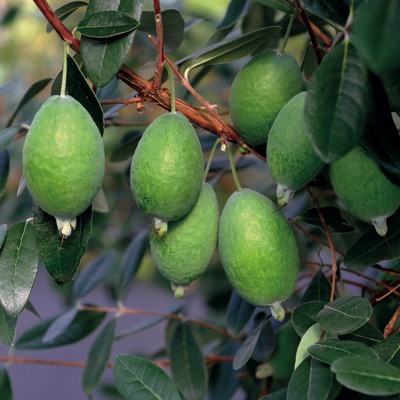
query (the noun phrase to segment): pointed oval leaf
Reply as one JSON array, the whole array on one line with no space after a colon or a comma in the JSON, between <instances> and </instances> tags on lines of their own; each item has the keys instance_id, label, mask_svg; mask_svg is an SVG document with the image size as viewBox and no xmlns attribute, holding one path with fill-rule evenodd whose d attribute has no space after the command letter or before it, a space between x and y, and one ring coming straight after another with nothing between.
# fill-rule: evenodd
<instances>
[{"instance_id":1,"label":"pointed oval leaf","mask_svg":"<svg viewBox=\"0 0 400 400\"><path fill-rule=\"evenodd\" d=\"M46 213L38 206L34 203L33 212L34 227L40 256L48 272L55 280L57 284L61 285L69 283L73 280L77 271L82 257L86 250L88 241L91 233L92 211L90 206L84 213L77 217L77 224L71 235L66 240L61 236L58 231L56 222L54 217Z\"/></svg>"},{"instance_id":2,"label":"pointed oval leaf","mask_svg":"<svg viewBox=\"0 0 400 400\"><path fill-rule=\"evenodd\" d=\"M130 158L134 153L141 137L142 137L143 131L128 131L123 137L120 142L117 146L112 152L110 156L110 161L115 162L121 162L126 160Z\"/></svg>"},{"instance_id":3,"label":"pointed oval leaf","mask_svg":"<svg viewBox=\"0 0 400 400\"><path fill-rule=\"evenodd\" d=\"M331 291L331 284L326 277L322 270L319 270L314 276L307 288L301 299L302 303L313 301L323 301L327 302L330 301Z\"/></svg>"},{"instance_id":4,"label":"pointed oval leaf","mask_svg":"<svg viewBox=\"0 0 400 400\"><path fill-rule=\"evenodd\" d=\"M73 293L76 298L82 298L90 292L106 279L115 263L117 258L115 251L109 251L99 255L86 266L82 270L77 276L73 284Z\"/></svg>"},{"instance_id":5,"label":"pointed oval leaf","mask_svg":"<svg viewBox=\"0 0 400 400\"><path fill-rule=\"evenodd\" d=\"M372 308L370 303L367 299L357 296L345 296L325 305L323 309L318 313L317 320L318 322L327 332L340 335L352 332L356 330L368 322L372 313Z\"/></svg>"},{"instance_id":6,"label":"pointed oval leaf","mask_svg":"<svg viewBox=\"0 0 400 400\"><path fill-rule=\"evenodd\" d=\"M347 20L349 12L349 7L343 2L335 0L302 0L307 9L313 14L317 16L335 21L344 26Z\"/></svg>"},{"instance_id":7,"label":"pointed oval leaf","mask_svg":"<svg viewBox=\"0 0 400 400\"><path fill-rule=\"evenodd\" d=\"M319 341L323 332L322 327L317 323L313 324L302 337L296 352L295 369L301 364L303 360L309 357L308 348L313 344Z\"/></svg>"},{"instance_id":8,"label":"pointed oval leaf","mask_svg":"<svg viewBox=\"0 0 400 400\"><path fill-rule=\"evenodd\" d=\"M0 225L0 249L1 249L4 243L6 237L7 231L7 224L4 224Z\"/></svg>"},{"instance_id":9,"label":"pointed oval leaf","mask_svg":"<svg viewBox=\"0 0 400 400\"><path fill-rule=\"evenodd\" d=\"M92 202L92 210L101 213L106 213L110 211L109 207L105 193L103 188L100 188L100 189L96 196Z\"/></svg>"},{"instance_id":10,"label":"pointed oval leaf","mask_svg":"<svg viewBox=\"0 0 400 400\"><path fill-rule=\"evenodd\" d=\"M245 34L225 42L214 45L204 51L204 52L192 59L191 65L186 69L185 74L186 76L191 69L201 66L210 65L216 65L231 62L252 53L255 50L262 44L280 32L281 28L277 26L269 26L271 27L262 28Z\"/></svg>"},{"instance_id":11,"label":"pointed oval leaf","mask_svg":"<svg viewBox=\"0 0 400 400\"><path fill-rule=\"evenodd\" d=\"M74 343L84 338L94 331L101 323L106 316L106 312L80 310L64 332L56 337L51 343L47 343L43 342L43 337L51 325L61 314L39 323L23 333L16 343L16 347L22 349L38 349L53 348Z\"/></svg>"},{"instance_id":12,"label":"pointed oval leaf","mask_svg":"<svg viewBox=\"0 0 400 400\"><path fill-rule=\"evenodd\" d=\"M331 364L339 358L349 356L364 356L374 358L378 358L377 353L370 347L363 343L347 340L331 340L327 339L314 344L309 347L308 351L311 355L311 356L324 363Z\"/></svg>"},{"instance_id":13,"label":"pointed oval leaf","mask_svg":"<svg viewBox=\"0 0 400 400\"><path fill-rule=\"evenodd\" d=\"M310 327L314 325L317 320L317 315L323 308L327 302L325 301L311 301L302 304L296 307L293 311L291 320L294 328L299 336L303 336Z\"/></svg>"},{"instance_id":14,"label":"pointed oval leaf","mask_svg":"<svg viewBox=\"0 0 400 400\"><path fill-rule=\"evenodd\" d=\"M129 33L138 27L139 23L135 18L124 12L108 10L110 11L102 11L91 14L79 22L77 29L81 34L91 38L103 39L104 38L109 38Z\"/></svg>"},{"instance_id":15,"label":"pointed oval leaf","mask_svg":"<svg viewBox=\"0 0 400 400\"><path fill-rule=\"evenodd\" d=\"M0 153L0 196L1 194L5 188L8 178L9 173L10 161L9 153L7 149L6 149L1 152Z\"/></svg>"},{"instance_id":16,"label":"pointed oval leaf","mask_svg":"<svg viewBox=\"0 0 400 400\"><path fill-rule=\"evenodd\" d=\"M116 355L113 371L114 380L119 393L126 399L157 400L161 399L176 400L182 400L178 390L166 372L147 359L135 356L127 355Z\"/></svg>"},{"instance_id":17,"label":"pointed oval leaf","mask_svg":"<svg viewBox=\"0 0 400 400\"><path fill-rule=\"evenodd\" d=\"M309 386L309 382L311 367L311 358L309 357L302 361L300 365L296 368L290 379L287 390L287 395L286 400L292 400L307 399L307 395Z\"/></svg>"},{"instance_id":18,"label":"pointed oval leaf","mask_svg":"<svg viewBox=\"0 0 400 400\"><path fill-rule=\"evenodd\" d=\"M351 356L338 359L331 365L331 369L335 374L338 381L344 386L361 393L376 396L382 396L400 393L400 369L381 360L367 357Z\"/></svg>"},{"instance_id":19,"label":"pointed oval leaf","mask_svg":"<svg viewBox=\"0 0 400 400\"><path fill-rule=\"evenodd\" d=\"M180 322L175 329L171 342L171 346L168 350L170 355L171 367L173 378L179 390L182 394L185 400L201 400L205 397L207 389L208 381L207 371L203 354L199 346L194 337L189 325L185 322Z\"/></svg>"},{"instance_id":20,"label":"pointed oval leaf","mask_svg":"<svg viewBox=\"0 0 400 400\"><path fill-rule=\"evenodd\" d=\"M60 21L63 21L75 11L81 7L86 6L87 6L87 2L81 1L72 1L54 10L55 15L57 16ZM54 28L53 27L52 25L48 23L46 27L46 32L48 33L52 32Z\"/></svg>"},{"instance_id":21,"label":"pointed oval leaf","mask_svg":"<svg viewBox=\"0 0 400 400\"><path fill-rule=\"evenodd\" d=\"M266 396L261 398L260 400L286 400L287 398L287 394L288 388L286 387L284 387Z\"/></svg>"},{"instance_id":22,"label":"pointed oval leaf","mask_svg":"<svg viewBox=\"0 0 400 400\"><path fill-rule=\"evenodd\" d=\"M341 335L341 339L346 340L350 340L360 342L365 344L369 346L373 346L379 343L383 340L383 335L379 329L374 325L369 322L356 330L346 335Z\"/></svg>"},{"instance_id":23,"label":"pointed oval leaf","mask_svg":"<svg viewBox=\"0 0 400 400\"><path fill-rule=\"evenodd\" d=\"M256 2L268 7L282 11L286 13L294 13L294 9L290 2L286 0L255 0Z\"/></svg>"},{"instance_id":24,"label":"pointed oval leaf","mask_svg":"<svg viewBox=\"0 0 400 400\"><path fill-rule=\"evenodd\" d=\"M374 346L373 349L377 354L381 360L385 361L398 367L400 367L400 332L395 332L389 336L384 340Z\"/></svg>"},{"instance_id":25,"label":"pointed oval leaf","mask_svg":"<svg viewBox=\"0 0 400 400\"><path fill-rule=\"evenodd\" d=\"M10 227L8 231L3 245L0 251L0 299L6 312L12 317L17 317L22 311L28 299L36 277L38 262L38 249L35 237L34 229L31 223L27 221L23 221Z\"/></svg>"},{"instance_id":26,"label":"pointed oval leaf","mask_svg":"<svg viewBox=\"0 0 400 400\"><path fill-rule=\"evenodd\" d=\"M240 336L250 319L255 309L255 307L244 300L236 291L232 291L227 310L226 317L226 324L228 333L233 336Z\"/></svg>"},{"instance_id":27,"label":"pointed oval leaf","mask_svg":"<svg viewBox=\"0 0 400 400\"><path fill-rule=\"evenodd\" d=\"M114 340L114 336L116 324L116 318L112 318L97 337L90 350L86 367L85 367L83 375L83 386L85 393L90 394L99 383L104 372L107 367L107 364L109 360Z\"/></svg>"},{"instance_id":28,"label":"pointed oval leaf","mask_svg":"<svg viewBox=\"0 0 400 400\"><path fill-rule=\"evenodd\" d=\"M16 329L17 318L11 317L4 309L0 304L0 342L6 345L10 346L14 344ZM1 391L0 389L0 393L2 393Z\"/></svg>"},{"instance_id":29,"label":"pointed oval leaf","mask_svg":"<svg viewBox=\"0 0 400 400\"><path fill-rule=\"evenodd\" d=\"M359 141L363 133L369 110L370 95L369 82L369 75L367 67L357 54L353 45L347 41L333 48L323 60L320 66L317 70L308 90L305 107L305 121L313 148L323 161L329 163L341 157L351 150Z\"/></svg>"},{"instance_id":30,"label":"pointed oval leaf","mask_svg":"<svg viewBox=\"0 0 400 400\"><path fill-rule=\"evenodd\" d=\"M3 151L11 142L15 135L19 132L20 128L18 127L7 127L9 128L2 129L0 132L0 151Z\"/></svg>"},{"instance_id":31,"label":"pointed oval leaf","mask_svg":"<svg viewBox=\"0 0 400 400\"><path fill-rule=\"evenodd\" d=\"M70 325L75 318L78 312L78 308L74 307L73 308L63 313L56 318L55 319L48 328L45 333L42 340L44 343L48 343L50 344L55 341L58 337L62 335L68 330Z\"/></svg>"},{"instance_id":32,"label":"pointed oval leaf","mask_svg":"<svg viewBox=\"0 0 400 400\"><path fill-rule=\"evenodd\" d=\"M13 399L12 392L11 380L10 379L6 368L3 368L0 373L0 391L2 400L11 400Z\"/></svg>"},{"instance_id":33,"label":"pointed oval leaf","mask_svg":"<svg viewBox=\"0 0 400 400\"><path fill-rule=\"evenodd\" d=\"M308 391L307 396L307 400L328 400L336 398L340 391L341 386L337 387L335 383L334 375L330 369L329 366L315 359L312 359L311 362L310 374Z\"/></svg>"}]
</instances>

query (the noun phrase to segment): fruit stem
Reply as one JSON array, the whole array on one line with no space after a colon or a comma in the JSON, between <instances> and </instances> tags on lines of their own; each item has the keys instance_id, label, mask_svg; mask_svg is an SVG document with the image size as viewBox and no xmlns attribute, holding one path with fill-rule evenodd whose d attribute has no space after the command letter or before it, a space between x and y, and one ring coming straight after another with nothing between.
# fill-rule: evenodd
<instances>
[{"instance_id":1,"label":"fruit stem","mask_svg":"<svg viewBox=\"0 0 400 400\"><path fill-rule=\"evenodd\" d=\"M228 154L231 168L233 179L237 188L237 189L239 192L243 190L238 178L236 169L230 145L228 144L226 144L226 146L228 150Z\"/></svg>"},{"instance_id":2,"label":"fruit stem","mask_svg":"<svg viewBox=\"0 0 400 400\"><path fill-rule=\"evenodd\" d=\"M295 12L291 15L284 38L282 44L279 50L281 54L282 53L283 53L285 49L286 45L288 41L289 36L292 29L293 24L296 17L296 12Z\"/></svg>"},{"instance_id":3,"label":"fruit stem","mask_svg":"<svg viewBox=\"0 0 400 400\"><path fill-rule=\"evenodd\" d=\"M68 51L67 53L68 45L65 41L64 43L63 60L62 79L60 96L65 97L66 93L66 89L67 71L67 57Z\"/></svg>"},{"instance_id":4,"label":"fruit stem","mask_svg":"<svg viewBox=\"0 0 400 400\"><path fill-rule=\"evenodd\" d=\"M170 85L171 101L171 113L176 113L176 102L175 89L174 78L172 69L168 63L165 63L164 65L168 72L169 81Z\"/></svg>"},{"instance_id":5,"label":"fruit stem","mask_svg":"<svg viewBox=\"0 0 400 400\"><path fill-rule=\"evenodd\" d=\"M221 138L218 138L215 142L211 150L207 163L204 173L204 174L203 182L207 182L206 181L208 174L214 155L216 149L221 140Z\"/></svg>"}]
</instances>

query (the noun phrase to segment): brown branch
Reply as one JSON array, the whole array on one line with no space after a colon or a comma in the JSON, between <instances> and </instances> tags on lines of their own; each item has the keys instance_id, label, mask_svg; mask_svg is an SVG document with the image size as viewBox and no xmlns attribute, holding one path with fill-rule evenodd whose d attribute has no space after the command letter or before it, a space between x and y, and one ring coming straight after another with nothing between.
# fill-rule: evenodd
<instances>
[{"instance_id":1,"label":"brown branch","mask_svg":"<svg viewBox=\"0 0 400 400\"><path fill-rule=\"evenodd\" d=\"M163 30L162 17L160 5L160 0L153 0L153 4L155 16L155 20L157 37L157 61L153 83L152 87L156 90L159 90L161 86L162 77L164 61L164 45Z\"/></svg>"},{"instance_id":2,"label":"brown branch","mask_svg":"<svg viewBox=\"0 0 400 400\"><path fill-rule=\"evenodd\" d=\"M384 338L386 338L391 335L394 331L394 327L396 323L400 316L400 305L399 305L392 317L384 329Z\"/></svg>"},{"instance_id":3,"label":"brown branch","mask_svg":"<svg viewBox=\"0 0 400 400\"><path fill-rule=\"evenodd\" d=\"M133 97L135 98L123 99L114 99L104 100L100 100L100 104L103 105L121 104L128 105L134 103L138 103L143 101L144 100L140 97Z\"/></svg>"}]
</instances>

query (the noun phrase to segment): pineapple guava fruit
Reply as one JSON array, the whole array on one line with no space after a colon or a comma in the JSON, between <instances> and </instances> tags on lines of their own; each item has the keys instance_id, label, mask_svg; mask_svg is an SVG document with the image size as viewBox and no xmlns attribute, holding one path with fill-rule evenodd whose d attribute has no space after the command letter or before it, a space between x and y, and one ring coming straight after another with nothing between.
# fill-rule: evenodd
<instances>
[{"instance_id":1,"label":"pineapple guava fruit","mask_svg":"<svg viewBox=\"0 0 400 400\"><path fill-rule=\"evenodd\" d=\"M292 229L285 217L280 212L271 200L259 193L249 189L244 189L233 194L228 200L221 214L219 230L219 250L222 264L228 279L237 292L248 302L259 307L274 306L286 299L292 294L297 278L299 261L297 245Z\"/></svg>"},{"instance_id":2,"label":"pineapple guava fruit","mask_svg":"<svg viewBox=\"0 0 400 400\"><path fill-rule=\"evenodd\" d=\"M294 57L287 52L281 53L275 50L268 50L259 54L246 64L234 79L231 89L229 106L232 122L242 139L250 145L257 145L266 144L269 131L277 115L281 109L291 98L304 89L303 78L298 64Z\"/></svg>"},{"instance_id":3,"label":"pineapple guava fruit","mask_svg":"<svg viewBox=\"0 0 400 400\"><path fill-rule=\"evenodd\" d=\"M378 164L373 158L359 146L357 146L344 156L331 164L329 170L329 174L332 186L338 198L348 210L353 215L361 220L372 223L379 235L385 236L387 232L386 219L392 215L400 207L400 187L391 182L383 173L380 169Z\"/></svg>"},{"instance_id":4,"label":"pineapple guava fruit","mask_svg":"<svg viewBox=\"0 0 400 400\"><path fill-rule=\"evenodd\" d=\"M277 184L277 201L279 206L286 206L289 201L293 196L294 192L306 186L320 172L324 165L324 163L314 151L307 134L304 118L304 111L306 92L301 92L292 98L280 111L273 124L268 137L267 148L267 160L271 176Z\"/></svg>"},{"instance_id":5,"label":"pineapple guava fruit","mask_svg":"<svg viewBox=\"0 0 400 400\"><path fill-rule=\"evenodd\" d=\"M140 140L131 162L130 181L133 197L140 208L147 214L162 221L172 221L177 220L187 214L199 196L203 179L203 170L204 166L201 146L195 130L187 118L179 112L165 114L157 118L148 126Z\"/></svg>"},{"instance_id":6,"label":"pineapple guava fruit","mask_svg":"<svg viewBox=\"0 0 400 400\"><path fill-rule=\"evenodd\" d=\"M56 218L58 228L63 237L68 237L76 224L76 217L85 211L90 205L99 191L104 176L105 162L104 147L100 133L95 123L85 108L71 96L60 96L56 95L50 97L43 105L35 116L24 143L22 158L24 175L27 186L35 202L46 212Z\"/></svg>"},{"instance_id":7,"label":"pineapple guava fruit","mask_svg":"<svg viewBox=\"0 0 400 400\"><path fill-rule=\"evenodd\" d=\"M150 239L150 246L152 255L159 270L166 278L170 280L176 297L183 297L184 288L205 271L215 251L217 244L218 227L219 217L219 209L217 199L212 186L207 183L203 183L201 192L196 202L189 212L182 218L174 222L169 222L168 233L164 238L160 238L158 234L153 232Z\"/></svg>"}]
</instances>

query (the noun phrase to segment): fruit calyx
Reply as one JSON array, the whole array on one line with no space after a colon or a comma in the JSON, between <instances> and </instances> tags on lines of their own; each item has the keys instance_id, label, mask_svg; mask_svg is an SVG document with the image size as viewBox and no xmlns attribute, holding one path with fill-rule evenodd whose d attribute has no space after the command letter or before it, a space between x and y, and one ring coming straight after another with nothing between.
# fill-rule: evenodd
<instances>
[{"instance_id":1,"label":"fruit calyx","mask_svg":"<svg viewBox=\"0 0 400 400\"><path fill-rule=\"evenodd\" d=\"M76 228L77 222L76 218L70 219L55 217L57 225L58 232L65 238L69 237L74 229Z\"/></svg>"},{"instance_id":2,"label":"fruit calyx","mask_svg":"<svg viewBox=\"0 0 400 400\"><path fill-rule=\"evenodd\" d=\"M276 302L276 303L271 304L270 308L271 310L272 317L276 320L280 322L281 322L284 320L285 316L285 312L283 307L280 302Z\"/></svg>"},{"instance_id":3,"label":"fruit calyx","mask_svg":"<svg viewBox=\"0 0 400 400\"><path fill-rule=\"evenodd\" d=\"M378 235L382 236L386 236L388 230L386 220L388 219L385 217L378 217L371 221Z\"/></svg>"},{"instance_id":4,"label":"fruit calyx","mask_svg":"<svg viewBox=\"0 0 400 400\"><path fill-rule=\"evenodd\" d=\"M189 285L176 284L172 283L171 284L171 288L174 293L174 295L176 299L180 299L184 297L185 291L188 289Z\"/></svg>"},{"instance_id":5,"label":"fruit calyx","mask_svg":"<svg viewBox=\"0 0 400 400\"><path fill-rule=\"evenodd\" d=\"M165 236L167 234L168 228L168 222L158 218L154 218L153 220L154 226L154 230L157 235L161 238Z\"/></svg>"},{"instance_id":6,"label":"fruit calyx","mask_svg":"<svg viewBox=\"0 0 400 400\"><path fill-rule=\"evenodd\" d=\"M280 207L285 207L290 201L293 197L295 192L295 190L290 189L285 186L281 184L278 184L276 193L277 197L277 202Z\"/></svg>"}]
</instances>

